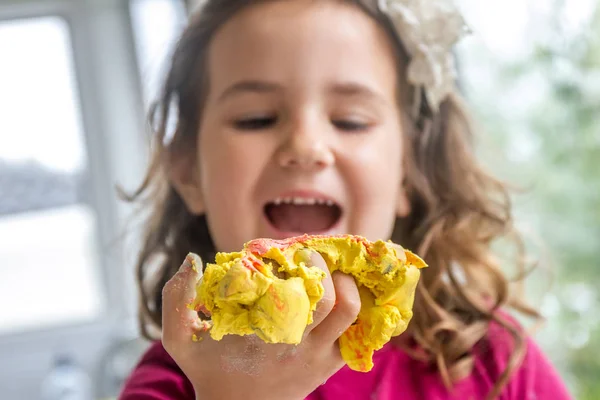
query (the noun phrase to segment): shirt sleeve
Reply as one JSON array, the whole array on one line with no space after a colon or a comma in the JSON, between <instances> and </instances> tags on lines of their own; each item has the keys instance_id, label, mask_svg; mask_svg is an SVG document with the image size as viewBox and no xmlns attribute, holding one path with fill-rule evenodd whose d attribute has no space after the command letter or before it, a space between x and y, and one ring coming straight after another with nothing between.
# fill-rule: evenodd
<instances>
[{"instance_id":1,"label":"shirt sleeve","mask_svg":"<svg viewBox=\"0 0 600 400\"><path fill-rule=\"evenodd\" d=\"M569 400L573 399L555 368L544 354L536 343L531 338L527 338L527 352L521 366L509 383L507 389L508 399L521 400L540 400L544 399L563 400Z\"/></svg>"},{"instance_id":2,"label":"shirt sleeve","mask_svg":"<svg viewBox=\"0 0 600 400\"><path fill-rule=\"evenodd\" d=\"M150 348L128 378L118 398L120 400L195 400L195 394L192 386L184 374L158 342Z\"/></svg>"}]
</instances>

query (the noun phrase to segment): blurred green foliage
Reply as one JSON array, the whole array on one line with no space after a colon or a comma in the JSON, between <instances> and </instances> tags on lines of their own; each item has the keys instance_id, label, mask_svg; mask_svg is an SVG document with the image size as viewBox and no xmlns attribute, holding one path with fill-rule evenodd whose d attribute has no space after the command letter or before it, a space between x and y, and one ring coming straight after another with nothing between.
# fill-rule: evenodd
<instances>
[{"instance_id":1,"label":"blurred green foliage","mask_svg":"<svg viewBox=\"0 0 600 400\"><path fill-rule=\"evenodd\" d=\"M550 13L538 19L538 26L546 27L544 33L531 40L530 49L524 56L509 60L499 60L484 50L467 50L464 57L465 91L484 133L480 146L481 157L491 169L505 179L528 189L514 198L517 221L524 232L534 232L544 245L543 249L531 247L541 259L542 266L551 267L552 281L547 278L549 269L537 271L529 292L547 319L546 324L536 337L560 371L577 399L600 400L600 70L600 1L595 0L589 17L575 26L564 23L566 1L554 1ZM488 77L491 82L473 81L466 74L486 67L494 72Z\"/></svg>"}]
</instances>

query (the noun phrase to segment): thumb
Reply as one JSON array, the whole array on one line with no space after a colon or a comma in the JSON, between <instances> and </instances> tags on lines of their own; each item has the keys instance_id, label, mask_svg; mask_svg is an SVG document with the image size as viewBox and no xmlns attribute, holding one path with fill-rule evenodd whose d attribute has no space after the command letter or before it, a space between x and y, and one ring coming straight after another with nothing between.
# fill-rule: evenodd
<instances>
[{"instance_id":1,"label":"thumb","mask_svg":"<svg viewBox=\"0 0 600 400\"><path fill-rule=\"evenodd\" d=\"M197 312L191 306L196 298L196 287L202 276L202 261L196 254L190 253L186 258L177 273L165 284L162 294L162 312L163 342L190 340L200 332L208 330L210 326L208 322L200 320Z\"/></svg>"}]
</instances>

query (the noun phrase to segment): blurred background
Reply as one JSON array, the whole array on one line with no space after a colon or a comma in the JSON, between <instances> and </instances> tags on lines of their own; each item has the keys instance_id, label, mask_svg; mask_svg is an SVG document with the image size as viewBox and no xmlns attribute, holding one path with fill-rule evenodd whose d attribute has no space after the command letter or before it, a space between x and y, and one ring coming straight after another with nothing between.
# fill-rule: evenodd
<instances>
[{"instance_id":1,"label":"blurred background","mask_svg":"<svg viewBox=\"0 0 600 400\"><path fill-rule=\"evenodd\" d=\"M133 264L138 246L139 225L131 217L131 208L117 199L115 184L133 190L143 176L148 150L145 113L156 92L174 41L186 22L186 4L181 0L0 0L0 387L2 399L115 399L123 380L147 344L138 339ZM526 190L514 198L519 228L529 236L528 247L541 264L530 278L526 293L548 320L536 335L578 399L600 399L600 139L600 0L505 0L501 2L459 1L474 33L458 47L462 88L474 109L482 133L477 143L481 159L498 175ZM70 387L89 397L61 397L60 391Z\"/></svg>"}]
</instances>

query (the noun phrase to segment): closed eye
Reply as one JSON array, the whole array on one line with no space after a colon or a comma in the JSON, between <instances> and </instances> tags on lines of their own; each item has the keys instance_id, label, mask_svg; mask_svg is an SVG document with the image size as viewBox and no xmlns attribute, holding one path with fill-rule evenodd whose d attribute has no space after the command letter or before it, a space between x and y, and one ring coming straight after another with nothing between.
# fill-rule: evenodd
<instances>
[{"instance_id":1,"label":"closed eye","mask_svg":"<svg viewBox=\"0 0 600 400\"><path fill-rule=\"evenodd\" d=\"M333 120L332 123L337 129L348 132L361 132L367 130L370 126L368 123L356 121L348 120Z\"/></svg>"},{"instance_id":2,"label":"closed eye","mask_svg":"<svg viewBox=\"0 0 600 400\"><path fill-rule=\"evenodd\" d=\"M246 118L234 121L234 125L236 129L242 130L246 130L250 131L266 129L271 127L277 123L277 117L273 116L267 116L263 117L256 117Z\"/></svg>"}]
</instances>

